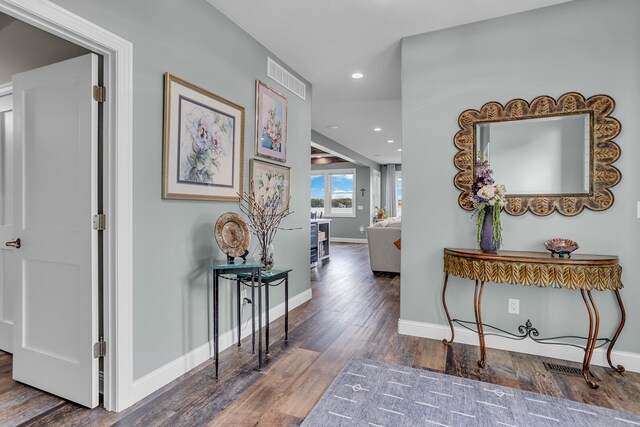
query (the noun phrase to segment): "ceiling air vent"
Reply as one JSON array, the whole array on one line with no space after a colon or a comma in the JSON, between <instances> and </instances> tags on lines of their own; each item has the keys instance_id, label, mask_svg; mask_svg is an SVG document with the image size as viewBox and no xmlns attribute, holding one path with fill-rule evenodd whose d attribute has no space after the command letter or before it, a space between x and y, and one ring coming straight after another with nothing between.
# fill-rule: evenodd
<instances>
[{"instance_id":1,"label":"ceiling air vent","mask_svg":"<svg viewBox=\"0 0 640 427\"><path fill-rule=\"evenodd\" d=\"M268 56L268 76L276 81L304 100L306 100L306 85L286 70L272 59Z\"/></svg>"}]
</instances>

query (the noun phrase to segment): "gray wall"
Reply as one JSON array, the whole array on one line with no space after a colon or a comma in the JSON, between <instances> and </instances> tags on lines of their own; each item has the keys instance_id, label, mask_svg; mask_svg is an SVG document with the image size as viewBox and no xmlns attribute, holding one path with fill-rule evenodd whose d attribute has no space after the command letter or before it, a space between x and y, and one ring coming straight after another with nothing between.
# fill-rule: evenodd
<instances>
[{"instance_id":1,"label":"gray wall","mask_svg":"<svg viewBox=\"0 0 640 427\"><path fill-rule=\"evenodd\" d=\"M371 172L371 168L354 164L348 162L324 165L312 164L311 171L321 170L342 169L356 169L356 189L355 193L356 213L356 217L332 217L330 237L363 239L366 238L366 229L371 223L371 210L370 203L371 191L370 186ZM365 232L361 234L359 230L361 226L364 227ZM360 188L366 188L363 198ZM358 205L363 206L363 210L357 210Z\"/></svg>"},{"instance_id":2,"label":"gray wall","mask_svg":"<svg viewBox=\"0 0 640 427\"><path fill-rule=\"evenodd\" d=\"M60 5L132 42L134 47L134 62L133 233L133 289L134 379L139 378L207 342L209 335L208 321L210 306L205 274L208 257L222 257L213 237L213 227L218 216L227 211L239 211L237 203L161 200L161 187L163 96L163 73L167 71L245 107L246 111L244 177L246 186L249 174L249 160L254 154L255 100L255 79L279 87L265 75L268 51L204 0L137 0L86 1L82 0L54 0ZM294 231L281 231L274 242L276 265L293 267L290 284L290 297L294 296L310 288L309 253L298 249L309 246L309 162L311 115L311 86L307 83L307 100L303 101L283 88L279 88L289 99L287 165L292 167L292 209L296 213L283 222L283 227L302 227ZM222 283L220 299L221 315L220 333L224 333L234 325L231 283ZM271 304L273 308L283 301L283 291L273 291Z\"/></svg>"},{"instance_id":3,"label":"gray wall","mask_svg":"<svg viewBox=\"0 0 640 427\"><path fill-rule=\"evenodd\" d=\"M456 150L451 140L458 129L457 118L467 108L478 108L489 101L506 102L516 97L530 100L540 95L558 96L569 91L577 91L587 96L603 93L611 95L617 104L614 116L622 122L623 130L616 140L622 149L622 156L616 165L623 173L622 182L614 188L615 204L605 212L586 211L575 217L564 217L556 213L547 217L536 217L529 213L519 217L503 215L504 249L525 250L543 250L542 243L551 237L568 237L580 243L582 253L616 254L620 256L626 288L621 293L629 308L627 326L616 346L618 350L640 352L640 315L634 304L640 300L640 220L636 218L636 201L640 199L640 169L637 164L640 154L640 103L640 2L633 0L604 1L582 0L520 14L412 37L402 40L403 167L404 192L401 303L401 319L446 325L440 301L442 281L442 251L444 247L474 247L474 219L457 204L458 192L451 183L456 171L452 161ZM568 333L587 335L587 314L579 293L573 291L490 284L485 289L483 304L484 321L511 330L530 318L544 336ZM455 317L473 319L471 281L454 279L450 281L448 292L449 307ZM620 318L611 292L594 292L602 315L601 336L610 336ZM507 315L508 297L521 299L520 315Z\"/></svg>"},{"instance_id":4,"label":"gray wall","mask_svg":"<svg viewBox=\"0 0 640 427\"><path fill-rule=\"evenodd\" d=\"M82 55L89 52L87 50L37 28L4 14L0 13L0 84L10 82L12 75Z\"/></svg>"}]
</instances>

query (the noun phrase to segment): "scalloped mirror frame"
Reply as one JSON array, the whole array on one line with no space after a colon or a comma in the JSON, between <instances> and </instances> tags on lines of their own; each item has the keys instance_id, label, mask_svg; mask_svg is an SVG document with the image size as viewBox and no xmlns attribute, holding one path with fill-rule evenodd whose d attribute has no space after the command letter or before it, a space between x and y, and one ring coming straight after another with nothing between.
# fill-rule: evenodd
<instances>
[{"instance_id":1,"label":"scalloped mirror frame","mask_svg":"<svg viewBox=\"0 0 640 427\"><path fill-rule=\"evenodd\" d=\"M578 114L590 114L590 192L585 194L535 195L509 195L507 190L507 203L504 210L511 215L520 216L529 210L535 215L546 216L556 211L565 216L574 216L582 212L585 208L595 211L602 211L611 207L615 198L610 189L621 181L621 172L613 165L621 155L620 147L612 140L621 132L621 123L609 115L615 110L615 101L608 95L595 95L587 99L579 93L569 92L559 97L557 101L549 96L539 96L530 103L522 99L513 99L504 106L497 102L488 102L480 110L468 109L461 113L458 119L460 129L454 137L454 143L458 150L454 157L454 164L459 171L454 178L454 184L461 192L458 198L459 205L466 210L473 210L472 189L475 174L476 144L476 124L481 123L531 119Z\"/></svg>"}]
</instances>

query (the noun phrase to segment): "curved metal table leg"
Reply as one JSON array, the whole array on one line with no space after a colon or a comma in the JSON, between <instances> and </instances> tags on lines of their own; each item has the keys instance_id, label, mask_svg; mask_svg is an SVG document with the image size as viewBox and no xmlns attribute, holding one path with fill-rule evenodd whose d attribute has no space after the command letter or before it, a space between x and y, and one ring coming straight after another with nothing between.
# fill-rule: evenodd
<instances>
[{"instance_id":1,"label":"curved metal table leg","mask_svg":"<svg viewBox=\"0 0 640 427\"><path fill-rule=\"evenodd\" d=\"M485 368L486 358L486 346L484 330L483 326L481 306L483 291L485 282L481 281L479 294L478 299L478 306L479 332L481 340L481 360L477 363L481 368Z\"/></svg>"},{"instance_id":2,"label":"curved metal table leg","mask_svg":"<svg viewBox=\"0 0 640 427\"><path fill-rule=\"evenodd\" d=\"M484 337L483 329L482 325L481 304L482 293L484 285L484 281L480 282L480 290L478 293L478 285L479 281L476 280L474 292L474 311L476 322L477 331L479 340L480 350L480 359L478 362L478 367L485 368L486 353Z\"/></svg>"},{"instance_id":3,"label":"curved metal table leg","mask_svg":"<svg viewBox=\"0 0 640 427\"><path fill-rule=\"evenodd\" d=\"M583 370L582 368L583 377L587 384L593 389L600 387L596 382L590 379L590 363L597 340L599 325L599 313L596 306L590 291L585 291L581 288L581 294L586 305L589 316L589 332L585 349L585 355L583 361ZM595 318L595 324L594 321L594 316Z\"/></svg>"},{"instance_id":4,"label":"curved metal table leg","mask_svg":"<svg viewBox=\"0 0 640 427\"><path fill-rule=\"evenodd\" d=\"M614 290L621 313L621 320L619 325L614 335L609 344L607 351L607 359L608 363L612 369L619 373L625 372L625 368L621 365L614 366L611 360L611 354L614 346L621 332L625 325L626 319L626 314L619 291L620 290Z\"/></svg>"},{"instance_id":5,"label":"curved metal table leg","mask_svg":"<svg viewBox=\"0 0 640 427\"><path fill-rule=\"evenodd\" d=\"M454 341L455 335L454 329L451 317L448 310L445 297L447 286L449 274L446 273L443 286L442 295L442 302L445 312L451 331L451 340L444 339L442 340L443 344L448 346Z\"/></svg>"},{"instance_id":6,"label":"curved metal table leg","mask_svg":"<svg viewBox=\"0 0 640 427\"><path fill-rule=\"evenodd\" d=\"M589 374L588 369L585 373L587 366L588 350L589 350L593 335L593 316L591 308L585 292L583 289L580 289L581 295L586 306L589 318L589 327L588 331L587 342L584 351L585 351L583 359L582 367L583 375L585 381L589 381Z\"/></svg>"}]
</instances>

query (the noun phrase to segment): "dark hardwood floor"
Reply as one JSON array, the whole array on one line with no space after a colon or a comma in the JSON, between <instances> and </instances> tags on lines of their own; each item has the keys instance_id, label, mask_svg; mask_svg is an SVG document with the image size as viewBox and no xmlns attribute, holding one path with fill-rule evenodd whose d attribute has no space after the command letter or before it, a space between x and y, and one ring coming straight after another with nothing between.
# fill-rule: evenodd
<instances>
[{"instance_id":1,"label":"dark hardwood floor","mask_svg":"<svg viewBox=\"0 0 640 427\"><path fill-rule=\"evenodd\" d=\"M366 245L336 244L332 249L331 263L312 271L313 299L290 313L290 337L288 345L283 344L283 317L272 323L270 360L261 372L255 371L256 359L250 353L250 341L245 340L241 348L234 346L221 353L219 381L211 379L211 362L205 363L122 413L116 414L99 409L88 410L11 380L11 356L0 351L0 426L53 426L106 426L111 425L134 426L291 426L300 424L350 357L355 356L427 369L598 405L640 415L640 374L626 373L622 376L602 367L592 367L601 382L599 391L588 388L581 377L550 374L541 363L554 360L517 353L488 349L488 365L484 370L477 367L478 347L459 344L446 348L440 341L397 335L397 324L399 313L399 276L377 277L370 272Z\"/></svg>"}]
</instances>

